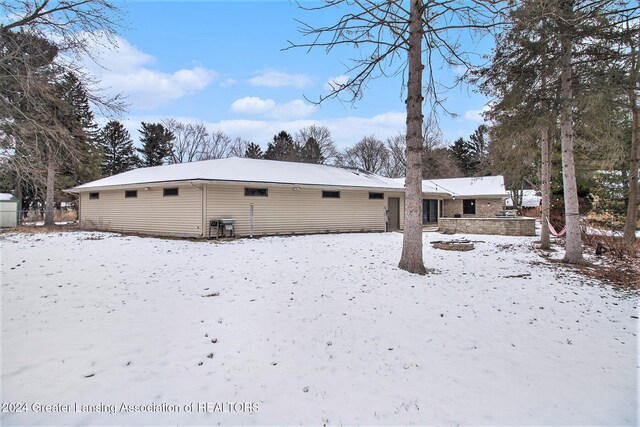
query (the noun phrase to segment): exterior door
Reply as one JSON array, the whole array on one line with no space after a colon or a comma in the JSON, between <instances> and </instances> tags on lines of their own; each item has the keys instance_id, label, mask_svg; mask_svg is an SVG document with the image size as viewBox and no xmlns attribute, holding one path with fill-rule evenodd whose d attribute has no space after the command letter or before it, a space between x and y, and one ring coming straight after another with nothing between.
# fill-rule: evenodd
<instances>
[{"instance_id":1,"label":"exterior door","mask_svg":"<svg viewBox=\"0 0 640 427\"><path fill-rule=\"evenodd\" d=\"M423 206L422 219L424 225L437 223L438 217L438 201L430 199L423 199Z\"/></svg>"},{"instance_id":2,"label":"exterior door","mask_svg":"<svg viewBox=\"0 0 640 427\"><path fill-rule=\"evenodd\" d=\"M400 199L398 198L388 197L388 204L389 214L388 212L389 230L391 231L400 229Z\"/></svg>"}]
</instances>

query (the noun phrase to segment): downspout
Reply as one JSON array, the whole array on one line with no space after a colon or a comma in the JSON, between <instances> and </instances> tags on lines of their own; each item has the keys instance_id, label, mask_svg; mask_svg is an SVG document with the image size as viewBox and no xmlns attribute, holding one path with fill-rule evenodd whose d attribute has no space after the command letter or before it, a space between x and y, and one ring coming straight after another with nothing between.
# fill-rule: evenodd
<instances>
[{"instance_id":1,"label":"downspout","mask_svg":"<svg viewBox=\"0 0 640 427\"><path fill-rule=\"evenodd\" d=\"M250 205L250 238L253 238L254 220L254 205L252 202Z\"/></svg>"},{"instance_id":2,"label":"downspout","mask_svg":"<svg viewBox=\"0 0 640 427\"><path fill-rule=\"evenodd\" d=\"M384 222L385 232L389 232L389 228L388 211L389 211L387 207L385 207L384 210Z\"/></svg>"}]
</instances>

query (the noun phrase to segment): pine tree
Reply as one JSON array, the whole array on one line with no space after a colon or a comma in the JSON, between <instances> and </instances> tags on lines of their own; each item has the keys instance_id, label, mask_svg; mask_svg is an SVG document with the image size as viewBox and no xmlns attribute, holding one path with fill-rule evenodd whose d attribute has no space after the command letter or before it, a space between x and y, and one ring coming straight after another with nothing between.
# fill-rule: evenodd
<instances>
[{"instance_id":1,"label":"pine tree","mask_svg":"<svg viewBox=\"0 0 640 427\"><path fill-rule=\"evenodd\" d=\"M251 142L247 147L243 157L255 159L260 159L264 158L264 153L263 153L261 148L258 144Z\"/></svg>"},{"instance_id":2,"label":"pine tree","mask_svg":"<svg viewBox=\"0 0 640 427\"><path fill-rule=\"evenodd\" d=\"M335 163L338 155L338 151L332 138L330 130L325 126L319 126L314 124L301 128L295 135L294 140L299 146L304 147L309 138L313 138L318 145L320 156L323 158L322 163L331 164Z\"/></svg>"},{"instance_id":3,"label":"pine tree","mask_svg":"<svg viewBox=\"0 0 640 427\"><path fill-rule=\"evenodd\" d=\"M583 262L579 219L578 186L579 173L590 174L586 166L598 159L594 152L617 144L619 129L615 103L616 91L612 85L616 56L608 33L620 23L621 3L614 0L535 0L524 0L513 4L509 19L511 23L498 39L491 66L481 72L482 90L497 99L489 113L494 126L492 130L492 145L504 147L492 152L500 154L509 149L517 148L525 154L522 158L530 157L530 149L537 146L542 159L543 220L549 217L549 204L552 142L555 136L561 143L564 200L567 231L565 261L575 263ZM522 162L509 165L510 170L531 168L531 162ZM542 245L548 247L548 237L543 224Z\"/></svg>"},{"instance_id":4,"label":"pine tree","mask_svg":"<svg viewBox=\"0 0 640 427\"><path fill-rule=\"evenodd\" d=\"M110 176L131 170L135 168L139 165L140 161L136 155L133 143L129 133L119 121L109 121L100 132L99 141L104 156L102 166L103 176Z\"/></svg>"},{"instance_id":5,"label":"pine tree","mask_svg":"<svg viewBox=\"0 0 640 427\"><path fill-rule=\"evenodd\" d=\"M161 123L149 123L141 122L140 139L143 147L136 150L143 155L141 163L144 167L158 166L165 164L170 158L172 154L172 142L175 138L172 132L168 131Z\"/></svg>"},{"instance_id":6,"label":"pine tree","mask_svg":"<svg viewBox=\"0 0 640 427\"><path fill-rule=\"evenodd\" d=\"M301 148L300 153L300 161L307 163L324 164L325 159L321 152L321 147L314 137L309 137Z\"/></svg>"},{"instance_id":7,"label":"pine tree","mask_svg":"<svg viewBox=\"0 0 640 427\"><path fill-rule=\"evenodd\" d=\"M268 160L293 161L299 161L299 154L300 148L295 143L291 135L284 130L273 137L273 142L269 143L265 153L264 158Z\"/></svg>"},{"instance_id":8,"label":"pine tree","mask_svg":"<svg viewBox=\"0 0 640 427\"><path fill-rule=\"evenodd\" d=\"M469 155L469 166L472 174L476 175L480 172L485 161L488 149L488 140L487 142L488 129L485 124L481 124L470 137L467 143Z\"/></svg>"},{"instance_id":9,"label":"pine tree","mask_svg":"<svg viewBox=\"0 0 640 427\"><path fill-rule=\"evenodd\" d=\"M457 164L460 170L466 176L472 175L472 165L471 154L467 142L462 138L458 138L450 148L451 153Z\"/></svg>"},{"instance_id":10,"label":"pine tree","mask_svg":"<svg viewBox=\"0 0 640 427\"><path fill-rule=\"evenodd\" d=\"M87 91L83 84L74 73L69 72L65 75L60 87L61 97L68 105L68 110L64 121L69 131L73 137L75 157L81 154L80 158L67 157L62 163L62 187L69 187L97 179L101 176L101 169L102 155L97 143L99 131L90 107Z\"/></svg>"}]
</instances>

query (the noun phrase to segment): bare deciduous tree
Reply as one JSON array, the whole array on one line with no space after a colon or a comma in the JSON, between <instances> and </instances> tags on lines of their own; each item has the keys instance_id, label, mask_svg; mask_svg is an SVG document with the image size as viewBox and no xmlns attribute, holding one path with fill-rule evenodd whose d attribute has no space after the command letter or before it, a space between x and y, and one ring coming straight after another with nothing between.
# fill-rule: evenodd
<instances>
[{"instance_id":1,"label":"bare deciduous tree","mask_svg":"<svg viewBox=\"0 0 640 427\"><path fill-rule=\"evenodd\" d=\"M494 0L448 0L436 1L410 0L408 9L402 0L324 0L320 6L300 7L315 13L329 9L341 9L343 14L332 24L318 27L302 22L299 30L305 36L311 36L311 42L299 44L291 43L290 47L323 48L329 53L337 46L347 45L359 49L359 57L346 72L349 78L345 83L334 82L328 95L319 97L319 101L344 95L352 102L360 99L369 80L378 77L403 75L403 86L406 90L407 120L406 139L407 164L405 202L405 224L402 255L399 265L403 270L424 275L425 271L422 254L422 195L421 191L422 161L422 107L425 100L432 109L444 107L442 94L451 88L449 83L436 81L434 68L439 64L471 66L470 57L464 53L459 41L462 33L469 29L485 29L491 27L494 9Z\"/></svg>"},{"instance_id":2,"label":"bare deciduous tree","mask_svg":"<svg viewBox=\"0 0 640 427\"><path fill-rule=\"evenodd\" d=\"M248 148L251 143L251 141L243 139L239 137L235 137L229 147L229 149L227 153L227 157L245 157L246 152Z\"/></svg>"},{"instance_id":3,"label":"bare deciduous tree","mask_svg":"<svg viewBox=\"0 0 640 427\"><path fill-rule=\"evenodd\" d=\"M325 164L333 164L336 162L338 151L332 138L330 130L324 126L311 125L301 128L296 134L294 138L295 143L302 148L311 137L318 143L320 150L320 154Z\"/></svg>"},{"instance_id":4,"label":"bare deciduous tree","mask_svg":"<svg viewBox=\"0 0 640 427\"><path fill-rule=\"evenodd\" d=\"M227 135L219 130L211 133L206 143L206 147L198 160L202 160L217 159L229 157L229 153L233 142L232 138Z\"/></svg>"},{"instance_id":5,"label":"bare deciduous tree","mask_svg":"<svg viewBox=\"0 0 640 427\"><path fill-rule=\"evenodd\" d=\"M373 136L369 136L362 139L352 147L347 149L341 154L339 164L343 166L359 169L370 173L381 174L387 166L389 155L384 143Z\"/></svg>"},{"instance_id":6,"label":"bare deciduous tree","mask_svg":"<svg viewBox=\"0 0 640 427\"><path fill-rule=\"evenodd\" d=\"M385 167L384 175L393 178L404 178L406 175L406 138L402 133L388 138L385 140L388 158Z\"/></svg>"},{"instance_id":7,"label":"bare deciduous tree","mask_svg":"<svg viewBox=\"0 0 640 427\"><path fill-rule=\"evenodd\" d=\"M172 156L169 163L184 163L198 161L231 157L244 157L250 142L238 137L233 138L219 130L214 132L209 133L204 124L200 123L183 123L172 118L168 118L162 121L168 131L172 132L175 137L172 143L173 148Z\"/></svg>"},{"instance_id":8,"label":"bare deciduous tree","mask_svg":"<svg viewBox=\"0 0 640 427\"><path fill-rule=\"evenodd\" d=\"M193 124L180 122L172 118L163 119L163 123L167 130L173 134L175 138L172 143L173 148L170 163L185 163L200 160L202 155L207 150L208 137L208 133L204 124Z\"/></svg>"}]
</instances>

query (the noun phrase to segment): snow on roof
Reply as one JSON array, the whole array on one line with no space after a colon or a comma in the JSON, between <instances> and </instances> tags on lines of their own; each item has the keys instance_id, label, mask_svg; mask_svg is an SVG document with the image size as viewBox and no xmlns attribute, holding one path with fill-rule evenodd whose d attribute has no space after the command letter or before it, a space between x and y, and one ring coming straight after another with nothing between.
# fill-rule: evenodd
<instances>
[{"instance_id":1,"label":"snow on roof","mask_svg":"<svg viewBox=\"0 0 640 427\"><path fill-rule=\"evenodd\" d=\"M392 179L369 173L345 168L324 165L231 157L233 158L218 159L187 163L141 168L91 182L75 187L68 191L77 192L90 189L119 186L166 182L203 180L208 181L247 182L337 186L350 187L403 189L403 185Z\"/></svg>"},{"instance_id":2,"label":"snow on roof","mask_svg":"<svg viewBox=\"0 0 640 427\"><path fill-rule=\"evenodd\" d=\"M504 180L504 176L496 176L472 177L459 178L425 180L430 186L434 187L440 191L444 190L454 196L458 196L462 197L469 196L507 197L508 193L505 189ZM425 183L423 181L423 188Z\"/></svg>"},{"instance_id":3,"label":"snow on roof","mask_svg":"<svg viewBox=\"0 0 640 427\"><path fill-rule=\"evenodd\" d=\"M428 180L422 180L422 192L425 193L450 196L451 193L440 188L434 185ZM404 186L405 178L394 178L394 180L400 183Z\"/></svg>"},{"instance_id":4,"label":"snow on roof","mask_svg":"<svg viewBox=\"0 0 640 427\"><path fill-rule=\"evenodd\" d=\"M536 190L522 190L522 202L521 207L528 207L526 208L534 207L538 207L541 205L542 197L537 194ZM510 196L505 202L505 207L513 207L513 201Z\"/></svg>"},{"instance_id":5,"label":"snow on roof","mask_svg":"<svg viewBox=\"0 0 640 427\"><path fill-rule=\"evenodd\" d=\"M461 197L478 196L495 197L507 197L508 195L505 189L503 176L486 176L484 177L474 177L441 179L426 179L422 181L422 189L423 193L440 194ZM404 178L399 178L397 181L404 183Z\"/></svg>"},{"instance_id":6,"label":"snow on roof","mask_svg":"<svg viewBox=\"0 0 640 427\"><path fill-rule=\"evenodd\" d=\"M15 199L13 195L9 193L0 193L0 201L14 201Z\"/></svg>"}]
</instances>

